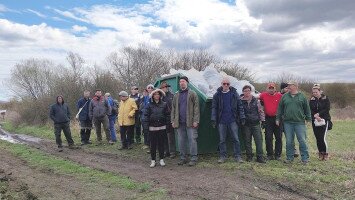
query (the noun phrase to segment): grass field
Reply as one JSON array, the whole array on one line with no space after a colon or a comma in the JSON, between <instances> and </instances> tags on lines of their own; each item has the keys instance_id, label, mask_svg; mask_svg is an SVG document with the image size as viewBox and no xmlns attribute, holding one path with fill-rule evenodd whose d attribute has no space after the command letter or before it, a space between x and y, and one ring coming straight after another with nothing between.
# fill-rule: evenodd
<instances>
[{"instance_id":1,"label":"grass field","mask_svg":"<svg viewBox=\"0 0 355 200\"><path fill-rule=\"evenodd\" d=\"M350 197L355 197L355 145L355 121L335 121L333 130L329 132L327 138L331 159L328 161L318 161L315 140L311 127L308 127L308 140L310 155L311 156L309 165L305 166L298 160L291 165L287 165L279 161L269 161L265 164L261 164L253 162L241 164L237 164L231 161L221 164L217 164L217 154L207 155L201 155L199 163L196 167L203 168L217 168L232 173L238 170L248 173L252 173L261 179L289 185L290 190L304 191L310 193L316 193L325 198L342 199L353 199ZM4 129L10 132L21 133L54 140L54 136L50 126L41 127L29 126L24 126L14 127L8 122L3 125ZM117 145L96 147L95 145L91 145L84 148L88 151L112 153L118 155L136 158L146 162L147 154L139 148L135 148L135 150L122 152L117 150ZM115 182L121 187L129 189L131 187L143 189L150 186L143 184L127 182L122 180L118 181L117 179L111 180L108 175L100 174L95 177L103 180L107 179ZM53 158L47 161L49 166L53 162L62 162L63 166L63 173L71 173L71 171L66 171L67 165L66 161L58 161ZM16 146L13 153L22 152L18 156L28 157L21 148ZM74 141L80 141L77 128L72 129ZM79 168L77 170L88 170ZM97 172L90 172L91 173L95 174Z\"/></svg>"}]
</instances>

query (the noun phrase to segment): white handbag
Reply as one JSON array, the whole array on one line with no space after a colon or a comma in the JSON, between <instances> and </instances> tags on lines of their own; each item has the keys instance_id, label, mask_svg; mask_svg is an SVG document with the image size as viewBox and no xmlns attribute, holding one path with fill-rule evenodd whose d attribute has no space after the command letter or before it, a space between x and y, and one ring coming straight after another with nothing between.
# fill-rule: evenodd
<instances>
[{"instance_id":1,"label":"white handbag","mask_svg":"<svg viewBox=\"0 0 355 200\"><path fill-rule=\"evenodd\" d=\"M321 121L319 121L315 119L314 122L315 126L317 127L326 125L325 119L321 119Z\"/></svg>"}]
</instances>

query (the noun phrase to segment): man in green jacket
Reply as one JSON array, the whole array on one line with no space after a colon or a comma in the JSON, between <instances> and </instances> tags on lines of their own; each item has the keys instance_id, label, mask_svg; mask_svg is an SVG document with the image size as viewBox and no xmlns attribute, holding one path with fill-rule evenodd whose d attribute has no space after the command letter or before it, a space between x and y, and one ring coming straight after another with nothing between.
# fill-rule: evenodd
<instances>
[{"instance_id":1,"label":"man in green jacket","mask_svg":"<svg viewBox=\"0 0 355 200\"><path fill-rule=\"evenodd\" d=\"M303 164L307 164L309 161L309 156L307 144L306 139L306 126L305 121L311 121L311 115L310 108L308 102L306 98L302 93L298 91L298 84L293 81L289 81L288 86L289 92L283 95L279 104L278 109L276 120L276 124L280 126L280 121L283 120L284 129L286 140L286 151L287 159L284 163L291 163L294 159L294 139L295 134L299 143L299 147Z\"/></svg>"},{"instance_id":2,"label":"man in green jacket","mask_svg":"<svg viewBox=\"0 0 355 200\"><path fill-rule=\"evenodd\" d=\"M187 144L189 144L190 155L191 157L189 164L190 167L196 165L197 159L197 140L198 135L197 130L200 118L199 103L197 94L193 91L188 89L188 79L185 75L179 79L180 90L176 92L173 98L171 117L172 127L177 129L180 154L180 160L178 164L179 165L187 164L187 160L186 155Z\"/></svg>"}]
</instances>

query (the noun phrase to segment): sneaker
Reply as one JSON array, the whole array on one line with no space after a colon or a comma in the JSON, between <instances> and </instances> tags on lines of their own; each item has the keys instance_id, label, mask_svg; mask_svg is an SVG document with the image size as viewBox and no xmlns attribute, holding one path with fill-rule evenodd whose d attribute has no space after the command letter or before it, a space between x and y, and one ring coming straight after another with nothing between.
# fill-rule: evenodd
<instances>
[{"instance_id":1,"label":"sneaker","mask_svg":"<svg viewBox=\"0 0 355 200\"><path fill-rule=\"evenodd\" d=\"M182 165L187 164L187 160L185 159L181 159L178 163L178 165Z\"/></svg>"},{"instance_id":2,"label":"sneaker","mask_svg":"<svg viewBox=\"0 0 355 200\"><path fill-rule=\"evenodd\" d=\"M161 159L160 162L160 166L164 166L162 167L166 166L166 165L163 159Z\"/></svg>"},{"instance_id":3,"label":"sneaker","mask_svg":"<svg viewBox=\"0 0 355 200\"><path fill-rule=\"evenodd\" d=\"M146 153L149 154L150 154L150 150L147 150Z\"/></svg>"},{"instance_id":4,"label":"sneaker","mask_svg":"<svg viewBox=\"0 0 355 200\"><path fill-rule=\"evenodd\" d=\"M220 164L225 162L225 158L221 157L223 158L219 158L218 160L218 164L219 162Z\"/></svg>"},{"instance_id":5,"label":"sneaker","mask_svg":"<svg viewBox=\"0 0 355 200\"><path fill-rule=\"evenodd\" d=\"M132 145L128 145L128 149L133 149L133 146Z\"/></svg>"},{"instance_id":6,"label":"sneaker","mask_svg":"<svg viewBox=\"0 0 355 200\"><path fill-rule=\"evenodd\" d=\"M111 145L113 145L115 142L111 140L110 140L107 142Z\"/></svg>"},{"instance_id":7,"label":"sneaker","mask_svg":"<svg viewBox=\"0 0 355 200\"><path fill-rule=\"evenodd\" d=\"M156 163L156 161L155 160L151 160L150 168L151 168L155 167Z\"/></svg>"},{"instance_id":8,"label":"sneaker","mask_svg":"<svg viewBox=\"0 0 355 200\"><path fill-rule=\"evenodd\" d=\"M302 160L302 164L304 165L308 165L309 161L310 160Z\"/></svg>"},{"instance_id":9,"label":"sneaker","mask_svg":"<svg viewBox=\"0 0 355 200\"><path fill-rule=\"evenodd\" d=\"M187 164L190 166L195 166L197 163L197 161L192 160Z\"/></svg>"},{"instance_id":10,"label":"sneaker","mask_svg":"<svg viewBox=\"0 0 355 200\"><path fill-rule=\"evenodd\" d=\"M148 149L149 149L149 146L148 145L144 145L142 148L143 150Z\"/></svg>"},{"instance_id":11,"label":"sneaker","mask_svg":"<svg viewBox=\"0 0 355 200\"><path fill-rule=\"evenodd\" d=\"M293 162L293 160L289 160L288 159L284 160L284 163L287 164L292 164Z\"/></svg>"},{"instance_id":12,"label":"sneaker","mask_svg":"<svg viewBox=\"0 0 355 200\"><path fill-rule=\"evenodd\" d=\"M237 157L236 159L235 157L235 162L240 163L244 163L244 162L241 157Z\"/></svg>"},{"instance_id":13,"label":"sneaker","mask_svg":"<svg viewBox=\"0 0 355 200\"><path fill-rule=\"evenodd\" d=\"M266 163L266 162L263 157L258 157L256 161L256 162L261 163Z\"/></svg>"},{"instance_id":14,"label":"sneaker","mask_svg":"<svg viewBox=\"0 0 355 200\"><path fill-rule=\"evenodd\" d=\"M58 152L63 152L63 147L61 146L59 147L58 148Z\"/></svg>"}]
</instances>

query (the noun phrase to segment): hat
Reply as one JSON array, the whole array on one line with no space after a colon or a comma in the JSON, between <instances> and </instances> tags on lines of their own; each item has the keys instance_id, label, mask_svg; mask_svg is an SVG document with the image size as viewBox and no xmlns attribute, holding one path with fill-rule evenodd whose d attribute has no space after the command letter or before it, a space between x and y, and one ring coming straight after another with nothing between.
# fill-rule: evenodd
<instances>
[{"instance_id":1,"label":"hat","mask_svg":"<svg viewBox=\"0 0 355 200\"><path fill-rule=\"evenodd\" d=\"M271 82L272 83L268 83L267 86L267 88L272 88L270 87L275 88L276 88L276 84Z\"/></svg>"},{"instance_id":2,"label":"hat","mask_svg":"<svg viewBox=\"0 0 355 200\"><path fill-rule=\"evenodd\" d=\"M189 81L188 77L184 76L182 76L182 78L181 76L179 80L183 79L187 82L189 82Z\"/></svg>"},{"instance_id":3,"label":"hat","mask_svg":"<svg viewBox=\"0 0 355 200\"><path fill-rule=\"evenodd\" d=\"M166 81L163 81L160 85L160 89L161 89L165 87L171 87L169 84L168 85Z\"/></svg>"},{"instance_id":4,"label":"hat","mask_svg":"<svg viewBox=\"0 0 355 200\"><path fill-rule=\"evenodd\" d=\"M298 86L298 83L295 81L288 81L287 84L289 85L293 85Z\"/></svg>"},{"instance_id":5,"label":"hat","mask_svg":"<svg viewBox=\"0 0 355 200\"><path fill-rule=\"evenodd\" d=\"M152 87L154 90L154 85L150 84L148 85L147 85L146 89L149 89L147 88Z\"/></svg>"},{"instance_id":6,"label":"hat","mask_svg":"<svg viewBox=\"0 0 355 200\"><path fill-rule=\"evenodd\" d=\"M106 98L107 97L111 96L110 93L105 93Z\"/></svg>"},{"instance_id":7,"label":"hat","mask_svg":"<svg viewBox=\"0 0 355 200\"><path fill-rule=\"evenodd\" d=\"M282 90L288 86L288 84L283 82L280 84L280 89Z\"/></svg>"},{"instance_id":8,"label":"hat","mask_svg":"<svg viewBox=\"0 0 355 200\"><path fill-rule=\"evenodd\" d=\"M125 91L121 91L119 94L119 96L126 97L128 97L128 93Z\"/></svg>"},{"instance_id":9,"label":"hat","mask_svg":"<svg viewBox=\"0 0 355 200\"><path fill-rule=\"evenodd\" d=\"M313 85L312 89L320 89L320 84L317 83Z\"/></svg>"},{"instance_id":10,"label":"hat","mask_svg":"<svg viewBox=\"0 0 355 200\"><path fill-rule=\"evenodd\" d=\"M135 89L139 89L138 88L137 86L133 86L132 85L131 90Z\"/></svg>"}]
</instances>

